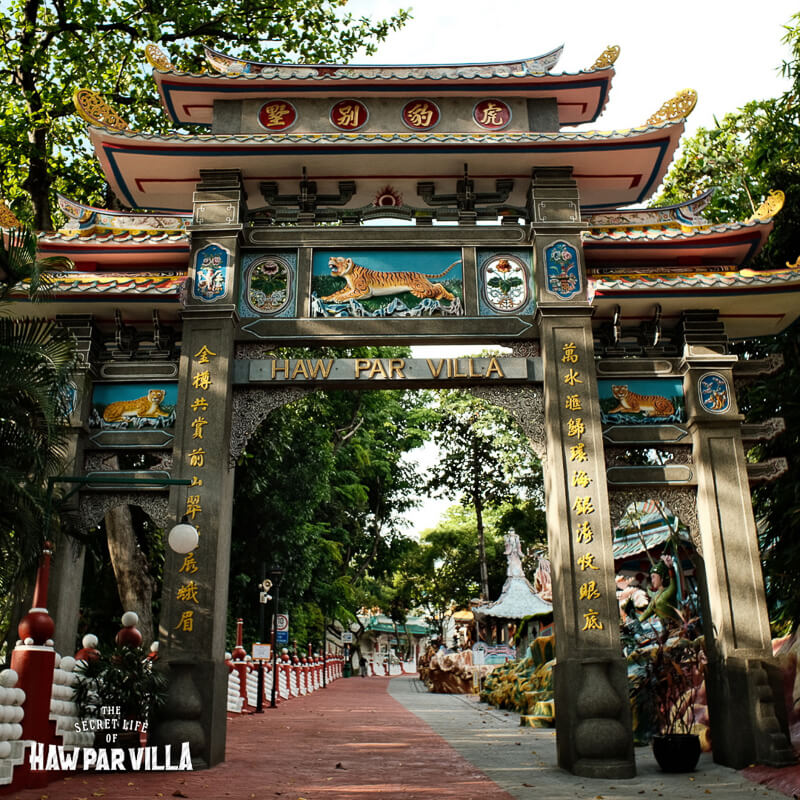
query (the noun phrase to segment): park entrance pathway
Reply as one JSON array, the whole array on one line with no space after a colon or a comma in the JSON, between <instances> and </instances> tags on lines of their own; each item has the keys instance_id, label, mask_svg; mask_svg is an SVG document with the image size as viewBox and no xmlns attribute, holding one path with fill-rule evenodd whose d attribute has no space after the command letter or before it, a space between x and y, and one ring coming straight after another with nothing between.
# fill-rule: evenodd
<instances>
[{"instance_id":1,"label":"park entrance pathway","mask_svg":"<svg viewBox=\"0 0 800 800\"><path fill-rule=\"evenodd\" d=\"M578 779L556 768L554 731L520 728L517 714L489 709L473 697L429 694L416 678L339 679L321 691L283 703L258 715L234 715L228 722L227 761L210 770L191 772L123 773L73 773L42 788L7 795L22 800L70 800L166 798L289 800L451 800L559 800L563 798L618 800L665 797L675 800L697 798L727 800L768 797L778 800L785 796L744 779L739 773L713 764L705 754L697 773L672 777L660 773L646 748L637 749L637 779L612 781Z\"/></svg>"}]
</instances>

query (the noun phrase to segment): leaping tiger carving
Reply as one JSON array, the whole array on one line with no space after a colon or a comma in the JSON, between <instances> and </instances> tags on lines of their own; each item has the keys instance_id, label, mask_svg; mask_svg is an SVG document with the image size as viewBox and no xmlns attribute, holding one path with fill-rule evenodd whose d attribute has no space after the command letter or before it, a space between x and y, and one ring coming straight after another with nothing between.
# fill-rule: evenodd
<instances>
[{"instance_id":1,"label":"leaping tiger carving","mask_svg":"<svg viewBox=\"0 0 800 800\"><path fill-rule=\"evenodd\" d=\"M440 283L431 282L445 275L461 261L456 261L441 273L434 275L427 275L417 272L383 272L364 267L355 263L352 258L336 257L329 258L329 267L333 276L345 278L346 286L333 294L322 298L325 301L338 302L398 294L409 292L420 299L427 298L438 300L453 300L454 296Z\"/></svg>"}]
</instances>

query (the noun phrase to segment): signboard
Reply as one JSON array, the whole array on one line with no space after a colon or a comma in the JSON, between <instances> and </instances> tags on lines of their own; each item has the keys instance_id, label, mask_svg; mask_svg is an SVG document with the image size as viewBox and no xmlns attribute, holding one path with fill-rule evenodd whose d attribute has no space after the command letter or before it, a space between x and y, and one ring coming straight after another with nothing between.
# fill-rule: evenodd
<instances>
[{"instance_id":1,"label":"signboard","mask_svg":"<svg viewBox=\"0 0 800 800\"><path fill-rule=\"evenodd\" d=\"M271 660L271 644L254 643L252 646L252 660Z\"/></svg>"},{"instance_id":2,"label":"signboard","mask_svg":"<svg viewBox=\"0 0 800 800\"><path fill-rule=\"evenodd\" d=\"M413 385L422 386L447 382L470 385L493 383L529 383L543 381L542 358L488 357L422 359L406 358L372 358L350 359L323 358L307 359L271 359L235 360L233 382L237 384L347 385L370 384L374 388L407 388Z\"/></svg>"},{"instance_id":3,"label":"signboard","mask_svg":"<svg viewBox=\"0 0 800 800\"><path fill-rule=\"evenodd\" d=\"M277 614L276 619L276 631L280 633L281 632L288 632L289 626L289 616L285 614Z\"/></svg>"},{"instance_id":4,"label":"signboard","mask_svg":"<svg viewBox=\"0 0 800 800\"><path fill-rule=\"evenodd\" d=\"M288 644L289 639L288 636L288 630L283 631L278 631L276 634L276 644Z\"/></svg>"},{"instance_id":5,"label":"signboard","mask_svg":"<svg viewBox=\"0 0 800 800\"><path fill-rule=\"evenodd\" d=\"M351 644L353 641L353 632L343 632L341 637L342 643Z\"/></svg>"}]
</instances>

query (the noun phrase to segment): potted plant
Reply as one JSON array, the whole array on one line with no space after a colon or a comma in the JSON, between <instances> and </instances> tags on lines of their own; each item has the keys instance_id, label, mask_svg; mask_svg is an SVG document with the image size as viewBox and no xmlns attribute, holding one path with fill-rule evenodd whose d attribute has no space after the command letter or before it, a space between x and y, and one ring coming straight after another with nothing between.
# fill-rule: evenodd
<instances>
[{"instance_id":1,"label":"potted plant","mask_svg":"<svg viewBox=\"0 0 800 800\"><path fill-rule=\"evenodd\" d=\"M674 635L667 626L652 646L638 651L636 660L641 668L633 684L632 698L641 709L648 710L655 718L658 732L652 739L654 756L664 772L690 772L695 768L701 752L700 738L691 731L695 721L695 703L705 676L706 659L702 639L691 639Z\"/></svg>"},{"instance_id":2,"label":"potted plant","mask_svg":"<svg viewBox=\"0 0 800 800\"><path fill-rule=\"evenodd\" d=\"M97 655L89 660L81 661L75 671L80 676L75 688L75 701L82 719L104 721L104 727L97 731L96 746L138 747L141 734L148 731L154 711L163 706L166 700L167 682L165 677L153 668L152 660L148 659L141 647L119 646L109 652Z\"/></svg>"}]
</instances>

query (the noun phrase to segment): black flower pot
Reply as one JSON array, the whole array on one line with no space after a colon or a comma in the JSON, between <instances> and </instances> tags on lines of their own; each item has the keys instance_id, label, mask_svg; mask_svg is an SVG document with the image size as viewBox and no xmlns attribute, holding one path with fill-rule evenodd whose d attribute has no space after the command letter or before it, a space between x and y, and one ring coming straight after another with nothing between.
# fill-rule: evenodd
<instances>
[{"instance_id":1,"label":"black flower pot","mask_svg":"<svg viewBox=\"0 0 800 800\"><path fill-rule=\"evenodd\" d=\"M695 769L701 753L700 738L695 734L665 734L655 736L652 743L654 756L662 771L670 773L681 773L690 772Z\"/></svg>"}]
</instances>

